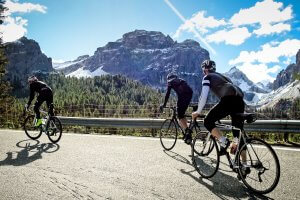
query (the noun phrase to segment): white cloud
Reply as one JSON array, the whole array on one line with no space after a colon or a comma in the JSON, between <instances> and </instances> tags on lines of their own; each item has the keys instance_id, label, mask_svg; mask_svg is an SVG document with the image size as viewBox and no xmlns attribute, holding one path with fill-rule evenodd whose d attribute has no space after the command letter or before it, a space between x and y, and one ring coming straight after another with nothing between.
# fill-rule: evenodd
<instances>
[{"instance_id":1,"label":"white cloud","mask_svg":"<svg viewBox=\"0 0 300 200\"><path fill-rule=\"evenodd\" d=\"M258 23L261 27L257 30L253 31L258 35L265 35L275 33L279 33L283 31L290 30L290 25L281 23L278 22L283 22L289 20L293 18L292 13L292 8L290 5L283 9L283 3L279 2L275 2L272 0L264 0L266 1L256 3L255 6L245 9L241 9L238 13L234 14L229 21L235 26L250 25ZM280 23L279 24L271 25L275 23Z\"/></svg>"},{"instance_id":2,"label":"white cloud","mask_svg":"<svg viewBox=\"0 0 300 200\"><path fill-rule=\"evenodd\" d=\"M268 35L274 33L280 33L284 31L289 31L291 30L291 26L292 25L283 23L279 23L274 25L268 24L262 24L260 28L256 30L252 31L259 36L264 35Z\"/></svg>"},{"instance_id":3,"label":"white cloud","mask_svg":"<svg viewBox=\"0 0 300 200\"><path fill-rule=\"evenodd\" d=\"M19 3L16 1L7 0L4 5L4 6L8 8L8 14L20 12L21 13L29 13L33 11L37 11L42 13L46 13L47 7L44 6L39 4L25 3Z\"/></svg>"},{"instance_id":4,"label":"white cloud","mask_svg":"<svg viewBox=\"0 0 300 200\"><path fill-rule=\"evenodd\" d=\"M264 64L258 64L244 63L244 64L238 67L249 79L255 83L257 83L263 81L267 81L265 80L272 82L276 79L270 75L268 74L271 73L275 73L279 71L280 70L280 66L276 65L271 68L268 68L268 66Z\"/></svg>"},{"instance_id":5,"label":"white cloud","mask_svg":"<svg viewBox=\"0 0 300 200\"><path fill-rule=\"evenodd\" d=\"M2 31L2 38L4 42L10 42L15 40L25 35L27 32L26 28L27 24L27 20L20 17L13 18L11 17L7 17L4 24L2 25L0 25L0 27Z\"/></svg>"},{"instance_id":6,"label":"white cloud","mask_svg":"<svg viewBox=\"0 0 300 200\"><path fill-rule=\"evenodd\" d=\"M220 43L221 42L225 42L225 44L235 45L239 45L243 43L244 43L245 40L251 36L251 34L246 27L242 27L244 28L235 28L231 30L227 31L228 30L221 30L216 32L212 34L207 36L207 40L210 42Z\"/></svg>"},{"instance_id":7,"label":"white cloud","mask_svg":"<svg viewBox=\"0 0 300 200\"><path fill-rule=\"evenodd\" d=\"M263 63L278 63L280 58L281 57L290 58L296 55L296 54L299 49L300 45L300 40L296 39L288 39L286 40L285 40L280 43L266 43L266 44L262 46L261 50L256 52L254 51L242 51L239 56L235 59L229 61L229 65L234 65L242 63L252 63L256 62Z\"/></svg>"},{"instance_id":8,"label":"white cloud","mask_svg":"<svg viewBox=\"0 0 300 200\"><path fill-rule=\"evenodd\" d=\"M3 42L9 42L14 41L25 35L27 31L28 20L25 19L19 16L14 17L10 16L14 13L29 13L35 11L43 13L46 13L46 7L39 4L25 3L19 3L16 1L7 0L4 5L4 6L9 9L3 15L7 17L4 20L4 22L0 27L2 31Z\"/></svg>"},{"instance_id":9,"label":"white cloud","mask_svg":"<svg viewBox=\"0 0 300 200\"><path fill-rule=\"evenodd\" d=\"M259 82L265 80L273 81L275 79L269 74L274 74L278 73L281 68L280 65L286 65L291 64L291 58L295 56L300 47L300 40L296 39L288 39L281 42L275 41L277 42L270 42L263 45L259 51L242 51L239 56L235 59L229 61L229 65L235 65L242 71L246 74L249 79L255 82ZM272 63L278 63L269 68L268 66L272 65ZM281 59L285 60L281 63L280 61Z\"/></svg>"},{"instance_id":10,"label":"white cloud","mask_svg":"<svg viewBox=\"0 0 300 200\"><path fill-rule=\"evenodd\" d=\"M184 22L177 30L174 36L175 38L179 37L181 33L185 31L190 32L194 29L198 30L199 32L203 34L208 32L208 29L214 28L228 24L223 19L219 20L216 19L212 16L205 17L205 11L199 11L199 12L195 14L189 19Z\"/></svg>"}]
</instances>

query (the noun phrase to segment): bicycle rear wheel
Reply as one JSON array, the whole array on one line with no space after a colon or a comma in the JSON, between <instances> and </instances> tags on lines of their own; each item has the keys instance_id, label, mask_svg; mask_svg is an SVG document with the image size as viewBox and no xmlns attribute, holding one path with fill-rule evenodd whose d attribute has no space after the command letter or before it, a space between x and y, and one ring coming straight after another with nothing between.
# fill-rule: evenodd
<instances>
[{"instance_id":1,"label":"bicycle rear wheel","mask_svg":"<svg viewBox=\"0 0 300 200\"><path fill-rule=\"evenodd\" d=\"M177 129L175 121L172 119L166 119L163 123L161 127L160 134L160 140L161 144L165 150L170 150L175 146L177 139Z\"/></svg>"},{"instance_id":2,"label":"bicycle rear wheel","mask_svg":"<svg viewBox=\"0 0 300 200\"><path fill-rule=\"evenodd\" d=\"M192 161L195 168L200 175L205 178L209 178L215 175L219 167L219 164L220 160L218 147L216 141L211 135L208 139L208 136L204 138L202 133L198 133L194 139L192 145Z\"/></svg>"},{"instance_id":3,"label":"bicycle rear wheel","mask_svg":"<svg viewBox=\"0 0 300 200\"><path fill-rule=\"evenodd\" d=\"M46 128L48 137L49 139L52 143L56 143L61 139L62 133L62 126L60 121L57 117L53 116L48 120L48 122Z\"/></svg>"},{"instance_id":4,"label":"bicycle rear wheel","mask_svg":"<svg viewBox=\"0 0 300 200\"><path fill-rule=\"evenodd\" d=\"M239 163L241 163L241 152L244 151L246 152L246 162L247 160L246 167L250 167L250 173L244 176L241 166L239 169L239 174L244 184L251 190L257 193L264 194L268 193L274 190L277 185L279 181L280 175L280 166L278 158L275 152L269 144L264 141L260 139L255 138L247 139L247 143L242 146L240 151L238 155Z\"/></svg>"},{"instance_id":5,"label":"bicycle rear wheel","mask_svg":"<svg viewBox=\"0 0 300 200\"><path fill-rule=\"evenodd\" d=\"M26 134L29 138L35 140L39 138L41 136L42 132L42 128L39 126L40 127L35 127L35 115L31 115L27 117L24 122L23 127Z\"/></svg>"}]
</instances>

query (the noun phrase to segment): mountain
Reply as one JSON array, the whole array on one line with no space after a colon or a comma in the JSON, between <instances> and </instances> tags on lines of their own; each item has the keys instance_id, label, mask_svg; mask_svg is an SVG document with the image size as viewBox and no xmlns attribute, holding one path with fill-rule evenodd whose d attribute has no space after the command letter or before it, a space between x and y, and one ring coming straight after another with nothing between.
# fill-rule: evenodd
<instances>
[{"instance_id":1,"label":"mountain","mask_svg":"<svg viewBox=\"0 0 300 200\"><path fill-rule=\"evenodd\" d=\"M268 94L262 96L258 104L262 109L266 108L270 108L274 107L279 108L286 108L290 106L281 104L286 104L286 102L291 102L287 104L292 104L292 103L295 99L300 97L300 82L299 80L295 80L295 74L300 74L300 49L299 49L296 55L296 63L295 63L288 65L286 69L281 71L277 76L274 82L273 81L273 86L274 90ZM280 101L282 100L287 100L285 101Z\"/></svg>"},{"instance_id":2,"label":"mountain","mask_svg":"<svg viewBox=\"0 0 300 200\"><path fill-rule=\"evenodd\" d=\"M200 68L200 64L204 59L209 59L209 55L208 51L201 47L198 42L191 40L186 40L180 43L173 41L170 36L166 36L160 32L154 31L137 30L124 34L121 39L114 42L109 42L103 47L99 47L92 56L59 70L65 73L64 74L78 77L85 76L96 76L104 74L109 74L113 75L120 74L125 76L131 79L139 81L154 88L162 89L166 89L166 77L168 73L175 72L189 83L194 91L194 98L198 98L201 88L202 72Z\"/></svg>"},{"instance_id":3,"label":"mountain","mask_svg":"<svg viewBox=\"0 0 300 200\"><path fill-rule=\"evenodd\" d=\"M287 100L292 103L295 99L300 97L300 81L298 80L294 80L296 81L287 84L278 88L267 94L262 96L258 103L261 109L278 107L278 104L283 104L279 102L284 99ZM279 106L282 107L283 105Z\"/></svg>"},{"instance_id":4,"label":"mountain","mask_svg":"<svg viewBox=\"0 0 300 200\"><path fill-rule=\"evenodd\" d=\"M73 61L59 62L52 62L53 68L58 71L60 71L67 67L68 67L75 64L79 63L83 61L89 57L89 55L82 55L84 56L79 56L78 58Z\"/></svg>"},{"instance_id":5,"label":"mountain","mask_svg":"<svg viewBox=\"0 0 300 200\"><path fill-rule=\"evenodd\" d=\"M6 77L13 85L13 90L15 94L19 94L23 93L23 89L27 86L27 79L29 75L36 74L46 74L54 71L52 64L52 59L43 54L38 43L33 40L28 39L25 37L23 37L18 40L4 44L4 51L7 58L9 62L6 67L7 72Z\"/></svg>"},{"instance_id":6,"label":"mountain","mask_svg":"<svg viewBox=\"0 0 300 200\"><path fill-rule=\"evenodd\" d=\"M247 104L255 104L258 102L262 95L266 94L266 93L270 91L266 90L263 84L258 84L258 85L254 83L250 80L248 78L244 73L237 68L236 67L232 67L228 72L224 73L224 75L231 79L234 84L241 88L244 93L244 99L246 100Z\"/></svg>"},{"instance_id":7,"label":"mountain","mask_svg":"<svg viewBox=\"0 0 300 200\"><path fill-rule=\"evenodd\" d=\"M300 73L300 49L299 49L296 55L296 63L290 64L286 69L281 71L277 76L274 82L273 83L273 89L275 90L285 85L294 81L294 79L293 75L296 73Z\"/></svg>"}]
</instances>

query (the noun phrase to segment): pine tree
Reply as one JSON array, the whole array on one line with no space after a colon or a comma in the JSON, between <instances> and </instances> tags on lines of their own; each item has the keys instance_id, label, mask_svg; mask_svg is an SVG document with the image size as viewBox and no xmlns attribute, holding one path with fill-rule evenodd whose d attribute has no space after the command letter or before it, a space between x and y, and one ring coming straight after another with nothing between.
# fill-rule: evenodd
<instances>
[{"instance_id":1,"label":"pine tree","mask_svg":"<svg viewBox=\"0 0 300 200\"><path fill-rule=\"evenodd\" d=\"M7 60L5 55L3 42L2 37L2 33L1 31L0 44L0 92L1 90L0 97L0 127L3 127L7 122L7 120L11 120L9 116L8 118L8 113L9 115L11 108L12 110L13 99L10 95L11 89L9 82L5 80L5 74L6 72L5 67L7 63ZM4 1L0 0L0 25L3 24L4 20L4 11L8 9L4 7Z\"/></svg>"}]
</instances>

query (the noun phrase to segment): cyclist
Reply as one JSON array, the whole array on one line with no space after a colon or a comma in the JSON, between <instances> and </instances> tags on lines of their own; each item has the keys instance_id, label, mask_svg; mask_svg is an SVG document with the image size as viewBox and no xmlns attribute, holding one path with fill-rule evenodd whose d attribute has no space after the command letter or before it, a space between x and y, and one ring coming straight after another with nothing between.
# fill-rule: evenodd
<instances>
[{"instance_id":1,"label":"cyclist","mask_svg":"<svg viewBox=\"0 0 300 200\"><path fill-rule=\"evenodd\" d=\"M211 88L212 92L221 100L209 111L204 120L204 125L208 131L210 131L212 135L218 139L221 145L220 155L224 155L229 145L229 140L221 134L220 130L216 127L215 122L229 115L231 116L232 121L232 125L241 129L243 128L243 121L233 115L236 113L243 113L245 108L245 104L243 100L243 93L241 89L232 83L230 79L225 76L221 74L216 72L216 66L214 61L210 60L204 60L201 65L204 75L202 82L202 88L201 95L199 99L198 107L197 111L192 113L192 118L195 119L201 112L206 102L209 91ZM233 129L233 137L239 137L239 131Z\"/></svg>"},{"instance_id":2,"label":"cyclist","mask_svg":"<svg viewBox=\"0 0 300 200\"><path fill-rule=\"evenodd\" d=\"M42 123L42 118L41 120L39 109L43 102L46 101L47 106L49 111L49 113L52 117L54 115L53 110L54 109L53 102L53 94L51 88L45 83L41 81L40 82L36 76L31 76L28 78L28 82L30 87L30 96L28 102L25 106L25 109L28 110L33 99L34 99L35 93L38 93L38 96L34 106L34 110L36 115L36 120L37 118L35 125L37 127L41 125Z\"/></svg>"},{"instance_id":3,"label":"cyclist","mask_svg":"<svg viewBox=\"0 0 300 200\"><path fill-rule=\"evenodd\" d=\"M191 134L187 134L192 132L189 130L185 116L184 116L187 109L192 98L193 92L191 88L187 83L187 82L182 79L178 78L177 74L171 73L167 75L167 91L165 97L164 102L160 107L161 112L166 105L168 101L170 94L172 88L176 93L178 98L177 105L177 112L179 120L179 122L181 126L185 131L184 141L188 144L190 144L192 140Z\"/></svg>"}]
</instances>

